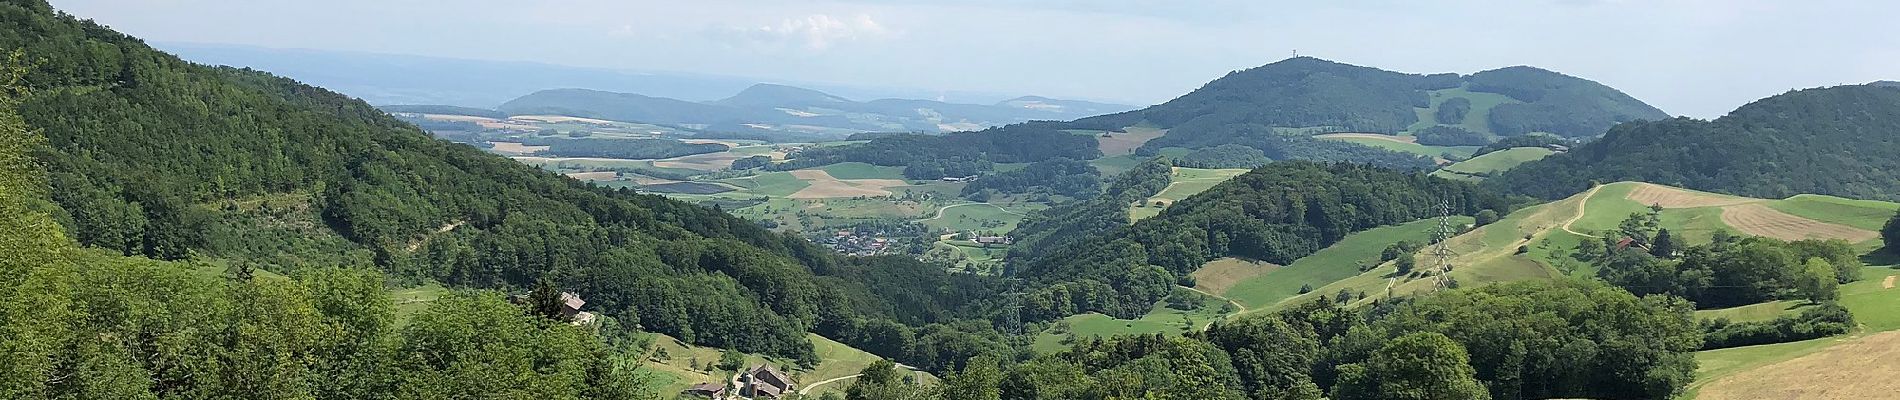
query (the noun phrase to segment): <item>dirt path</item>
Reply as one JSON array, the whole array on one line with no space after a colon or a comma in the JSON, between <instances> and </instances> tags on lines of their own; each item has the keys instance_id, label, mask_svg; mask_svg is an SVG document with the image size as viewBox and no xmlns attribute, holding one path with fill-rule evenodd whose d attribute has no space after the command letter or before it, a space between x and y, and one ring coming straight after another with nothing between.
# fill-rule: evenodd
<instances>
[{"instance_id":1,"label":"dirt path","mask_svg":"<svg viewBox=\"0 0 1900 400\"><path fill-rule=\"evenodd\" d=\"M1025 214L1013 211L1003 207L990 203L982 203L973 202L969 203L962 203L944 206L936 210L933 217L922 219L925 220L930 220L941 219L945 211L950 208L974 205L988 205L996 208L1006 213L1021 216L1025 216Z\"/></svg>"},{"instance_id":2,"label":"dirt path","mask_svg":"<svg viewBox=\"0 0 1900 400\"><path fill-rule=\"evenodd\" d=\"M1582 196L1577 205L1575 214L1561 225L1563 230L1572 234L1592 238L1601 238L1597 236L1586 234L1573 230L1571 226L1585 215L1587 203L1602 187L1601 185L1594 186Z\"/></svg>"},{"instance_id":3,"label":"dirt path","mask_svg":"<svg viewBox=\"0 0 1900 400\"><path fill-rule=\"evenodd\" d=\"M1244 305L1232 299L1196 288L1176 285L1178 287L1215 298L1223 300L1236 307L1236 311L1223 315L1222 318L1217 318L1209 321L1200 328L1204 331L1209 329L1213 323L1230 316L1245 314L1249 309Z\"/></svg>"},{"instance_id":4,"label":"dirt path","mask_svg":"<svg viewBox=\"0 0 1900 400\"><path fill-rule=\"evenodd\" d=\"M813 389L823 385L842 380L854 378L861 376L861 374L855 374L847 376L839 377L813 383L802 388L798 392L798 394L803 395L809 394Z\"/></svg>"},{"instance_id":5,"label":"dirt path","mask_svg":"<svg viewBox=\"0 0 1900 400\"><path fill-rule=\"evenodd\" d=\"M1892 276L1890 275L1885 278L1882 283L1883 289L1890 289L1894 287L1896 280L1896 276Z\"/></svg>"}]
</instances>

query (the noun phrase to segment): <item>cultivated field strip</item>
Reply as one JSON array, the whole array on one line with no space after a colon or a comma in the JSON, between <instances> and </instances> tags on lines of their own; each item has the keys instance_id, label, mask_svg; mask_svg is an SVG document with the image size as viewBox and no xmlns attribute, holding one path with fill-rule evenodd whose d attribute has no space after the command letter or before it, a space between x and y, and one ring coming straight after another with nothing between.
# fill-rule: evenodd
<instances>
[{"instance_id":1,"label":"cultivated field strip","mask_svg":"<svg viewBox=\"0 0 1900 400\"><path fill-rule=\"evenodd\" d=\"M1763 200L1696 192L1660 185L1642 183L1628 193L1626 197L1643 205L1659 205L1664 208L1686 208L1735 205L1759 202Z\"/></svg>"},{"instance_id":2,"label":"cultivated field strip","mask_svg":"<svg viewBox=\"0 0 1900 400\"><path fill-rule=\"evenodd\" d=\"M1759 204L1744 204L1724 207L1721 214L1721 222L1749 235L1762 236L1785 240L1797 240L1813 238L1830 239L1841 239L1854 243L1858 243L1879 238L1878 232L1847 226L1822 222L1793 215Z\"/></svg>"}]
</instances>

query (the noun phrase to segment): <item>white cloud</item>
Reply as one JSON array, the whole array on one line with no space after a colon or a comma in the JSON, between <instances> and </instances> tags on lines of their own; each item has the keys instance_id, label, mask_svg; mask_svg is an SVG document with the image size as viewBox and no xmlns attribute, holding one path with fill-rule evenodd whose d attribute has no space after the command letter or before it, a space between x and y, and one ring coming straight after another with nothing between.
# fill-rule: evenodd
<instances>
[{"instance_id":1,"label":"white cloud","mask_svg":"<svg viewBox=\"0 0 1900 400\"><path fill-rule=\"evenodd\" d=\"M835 17L824 14L813 14L808 16L783 19L773 23L751 26L724 25L710 29L708 33L715 38L737 44L773 47L795 46L813 50L825 50L839 43L857 41L880 40L895 36L897 32L886 27L867 14L859 14L849 17Z\"/></svg>"}]
</instances>

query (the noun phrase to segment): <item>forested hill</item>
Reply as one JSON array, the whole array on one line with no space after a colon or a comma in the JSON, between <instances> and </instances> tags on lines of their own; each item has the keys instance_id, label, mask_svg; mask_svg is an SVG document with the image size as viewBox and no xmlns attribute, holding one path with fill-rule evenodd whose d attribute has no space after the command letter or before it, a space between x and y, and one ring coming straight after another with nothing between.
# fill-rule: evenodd
<instances>
[{"instance_id":1,"label":"forested hill","mask_svg":"<svg viewBox=\"0 0 1900 400\"><path fill-rule=\"evenodd\" d=\"M1532 67L1512 67L1464 75L1446 73L1426 75L1395 72L1306 57L1297 57L1226 75L1171 101L1145 109L1078 120L1075 124L1109 130L1144 123L1172 129L1167 136L1149 143L1150 148L1172 146L1196 148L1230 142L1233 135L1271 133L1271 128L1311 131L1397 133L1444 125L1496 136L1511 136L1540 131L1568 137L1595 136L1616 123L1667 118L1665 113L1616 90L1595 82Z\"/></svg>"},{"instance_id":2,"label":"forested hill","mask_svg":"<svg viewBox=\"0 0 1900 400\"><path fill-rule=\"evenodd\" d=\"M402 282L438 281L454 287L495 288L519 292L544 280L585 297L587 308L632 325L695 343L815 361L806 332L817 332L925 368L938 368L996 344L993 332L943 328L995 290L986 279L946 273L909 259L842 259L801 239L777 234L722 212L654 196L592 186L459 144L441 141L362 102L258 71L195 65L150 48L137 39L54 11L40 0L0 0L0 51L19 50L28 66L19 111L26 125L46 138L32 153L47 172L52 215L79 244L125 255L252 268L291 275L329 266L375 266ZM904 344L874 343L858 329L868 324L884 333L903 332ZM928 344L936 340L959 342L954 351Z\"/></svg>"},{"instance_id":3,"label":"forested hill","mask_svg":"<svg viewBox=\"0 0 1900 400\"><path fill-rule=\"evenodd\" d=\"M1469 184L1355 164L1327 164L1291 161L1268 164L1171 205L1160 215L1123 228L1076 240L1042 240L1043 248L1027 248L1041 257L1011 258L1012 274L1038 284L1025 300L1024 315L1031 320L1046 319L1093 311L1129 319L1139 315L1168 293L1173 284L1211 259L1230 256L1285 264L1331 245L1352 232L1438 216L1440 203L1448 204L1452 213L1472 215L1488 208L1504 215L1509 210L1504 198Z\"/></svg>"},{"instance_id":4,"label":"forested hill","mask_svg":"<svg viewBox=\"0 0 1900 400\"><path fill-rule=\"evenodd\" d=\"M1854 85L1802 90L1758 100L1711 122L1684 118L1621 125L1611 130L1603 139L1542 160L1527 163L1485 181L1486 185L1544 198L1559 198L1587 189L1592 182L1641 181L1761 198L1781 198L1807 192L1867 199L1900 200L1900 88Z\"/></svg>"}]
</instances>

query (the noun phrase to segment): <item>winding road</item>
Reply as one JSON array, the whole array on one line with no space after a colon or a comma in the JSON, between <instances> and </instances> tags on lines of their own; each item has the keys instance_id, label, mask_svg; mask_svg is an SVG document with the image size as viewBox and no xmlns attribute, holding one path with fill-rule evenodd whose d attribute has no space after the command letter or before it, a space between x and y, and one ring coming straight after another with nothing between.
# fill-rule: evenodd
<instances>
[{"instance_id":1,"label":"winding road","mask_svg":"<svg viewBox=\"0 0 1900 400\"><path fill-rule=\"evenodd\" d=\"M1586 206L1588 202L1604 185L1597 185L1588 190L1578 202L1576 214L1574 215L1561 226L1564 231L1577 235L1592 238L1600 238L1599 236L1582 233L1572 229L1571 225L1581 219L1586 214Z\"/></svg>"},{"instance_id":2,"label":"winding road","mask_svg":"<svg viewBox=\"0 0 1900 400\"><path fill-rule=\"evenodd\" d=\"M969 203L962 203L944 206L937 209L933 217L924 219L925 220L941 219L945 211L950 208L973 205L988 205L996 208L1006 213L1020 216L1024 216L1026 214L1007 209L1007 208L990 203L971 202Z\"/></svg>"}]
</instances>

